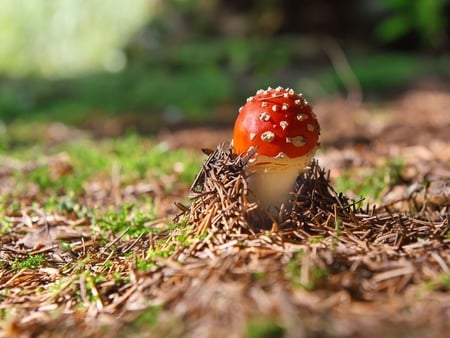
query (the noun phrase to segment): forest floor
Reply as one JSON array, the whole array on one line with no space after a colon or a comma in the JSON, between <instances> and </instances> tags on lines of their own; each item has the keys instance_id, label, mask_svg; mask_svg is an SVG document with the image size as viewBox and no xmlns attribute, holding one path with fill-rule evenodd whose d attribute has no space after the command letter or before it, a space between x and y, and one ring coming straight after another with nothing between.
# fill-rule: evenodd
<instances>
[{"instance_id":1,"label":"forest floor","mask_svg":"<svg viewBox=\"0 0 450 338\"><path fill-rule=\"evenodd\" d=\"M230 156L226 146L217 149L204 165L193 196L188 187L201 167L200 148L215 148L231 138L231 129L193 128L157 134L151 144L164 145L163 158L181 149L185 150L163 174L154 173L159 167L155 164L149 177L139 161L141 174L125 179L126 162L138 156L131 148L105 148L114 153L124 152L106 174L94 171L78 189L68 192L71 176L100 160L95 156L85 163L64 146L68 138L83 138L84 132L58 125L47 126L46 132L62 151L52 155L37 153L34 159L24 160L10 154L2 155L0 166L0 337L371 337L447 337L450 330L450 90L444 84L424 83L389 101L377 104L353 103L340 99L317 103L314 109L321 123L321 149L316 157L318 164L299 178L295 208L284 212L278 224L267 223L250 211L253 206L246 198L243 164ZM196 172L182 182L180 176L191 156L197 156ZM35 170L46 169L44 180ZM65 128L61 137L56 128ZM30 175L39 178L28 182Z\"/></svg>"}]
</instances>

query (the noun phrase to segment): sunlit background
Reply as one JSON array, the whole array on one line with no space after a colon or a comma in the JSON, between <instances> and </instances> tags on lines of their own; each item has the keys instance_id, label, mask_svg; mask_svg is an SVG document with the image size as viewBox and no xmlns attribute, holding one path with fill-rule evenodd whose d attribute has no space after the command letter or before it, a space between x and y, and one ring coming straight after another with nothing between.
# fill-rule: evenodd
<instances>
[{"instance_id":1,"label":"sunlit background","mask_svg":"<svg viewBox=\"0 0 450 338\"><path fill-rule=\"evenodd\" d=\"M103 71L116 72L124 69L127 60L123 49L129 39L141 29L154 13L156 1L142 0L123 1L105 0L69 0L53 1L34 0L8 1L0 2L0 17L2 33L0 42L2 47L0 51L0 69L2 73L14 76L36 75L49 78L74 76L93 71Z\"/></svg>"},{"instance_id":2,"label":"sunlit background","mask_svg":"<svg viewBox=\"0 0 450 338\"><path fill-rule=\"evenodd\" d=\"M243 99L261 87L283 85L301 91L312 100L321 100L338 95L354 100L380 100L425 79L435 79L445 84L450 78L449 35L450 0L328 0L308 1L286 0L280 1L216 0L1 0L0 5L0 119L4 124L31 119L56 120L86 128L111 118L119 121L118 133L130 128L151 133L164 126L199 124L229 124Z\"/></svg>"}]
</instances>

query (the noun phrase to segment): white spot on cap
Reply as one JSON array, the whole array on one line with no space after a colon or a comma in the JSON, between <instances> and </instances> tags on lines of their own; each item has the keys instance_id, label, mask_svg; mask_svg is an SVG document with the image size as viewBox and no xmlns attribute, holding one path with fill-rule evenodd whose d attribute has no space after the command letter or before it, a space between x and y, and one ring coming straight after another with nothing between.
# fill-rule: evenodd
<instances>
[{"instance_id":1,"label":"white spot on cap","mask_svg":"<svg viewBox=\"0 0 450 338\"><path fill-rule=\"evenodd\" d=\"M267 91L273 90L271 89L273 88L269 86L267 89Z\"/></svg>"},{"instance_id":2,"label":"white spot on cap","mask_svg":"<svg viewBox=\"0 0 450 338\"><path fill-rule=\"evenodd\" d=\"M261 112L259 116L259 119L262 121L269 121L270 119L270 115L266 112Z\"/></svg>"},{"instance_id":3,"label":"white spot on cap","mask_svg":"<svg viewBox=\"0 0 450 338\"><path fill-rule=\"evenodd\" d=\"M251 97L248 97L246 101L249 102L253 101L254 97L253 96L249 96Z\"/></svg>"},{"instance_id":4,"label":"white spot on cap","mask_svg":"<svg viewBox=\"0 0 450 338\"><path fill-rule=\"evenodd\" d=\"M256 135L255 133L250 133L249 136L250 140L255 140L253 139L257 136Z\"/></svg>"},{"instance_id":5,"label":"white spot on cap","mask_svg":"<svg viewBox=\"0 0 450 338\"><path fill-rule=\"evenodd\" d=\"M289 104L287 103L283 103L282 106L282 110L288 110L289 108Z\"/></svg>"},{"instance_id":6,"label":"white spot on cap","mask_svg":"<svg viewBox=\"0 0 450 338\"><path fill-rule=\"evenodd\" d=\"M307 129L309 132L313 132L315 130L315 126L312 124L307 124Z\"/></svg>"},{"instance_id":7,"label":"white spot on cap","mask_svg":"<svg viewBox=\"0 0 450 338\"><path fill-rule=\"evenodd\" d=\"M306 120L308 117L306 114L297 114L297 120L302 121Z\"/></svg>"},{"instance_id":8,"label":"white spot on cap","mask_svg":"<svg viewBox=\"0 0 450 338\"><path fill-rule=\"evenodd\" d=\"M284 152L279 152L274 158L274 159L278 159L285 158L286 156Z\"/></svg>"},{"instance_id":9,"label":"white spot on cap","mask_svg":"<svg viewBox=\"0 0 450 338\"><path fill-rule=\"evenodd\" d=\"M274 133L270 131L265 131L267 132L262 133L261 138L262 141L268 142L272 142L274 140L275 136L275 134Z\"/></svg>"},{"instance_id":10,"label":"white spot on cap","mask_svg":"<svg viewBox=\"0 0 450 338\"><path fill-rule=\"evenodd\" d=\"M242 105L239 109L239 112L241 112L243 108Z\"/></svg>"},{"instance_id":11,"label":"white spot on cap","mask_svg":"<svg viewBox=\"0 0 450 338\"><path fill-rule=\"evenodd\" d=\"M268 106L268 103L266 102L262 102L261 105L262 108L264 108Z\"/></svg>"},{"instance_id":12,"label":"white spot on cap","mask_svg":"<svg viewBox=\"0 0 450 338\"><path fill-rule=\"evenodd\" d=\"M284 93L283 96L285 98L289 98L289 94L288 93Z\"/></svg>"},{"instance_id":13,"label":"white spot on cap","mask_svg":"<svg viewBox=\"0 0 450 338\"><path fill-rule=\"evenodd\" d=\"M294 101L296 105L301 105L302 103L301 99L297 99Z\"/></svg>"},{"instance_id":14,"label":"white spot on cap","mask_svg":"<svg viewBox=\"0 0 450 338\"><path fill-rule=\"evenodd\" d=\"M279 92L283 90L283 87L279 86L274 90L278 92Z\"/></svg>"},{"instance_id":15,"label":"white spot on cap","mask_svg":"<svg viewBox=\"0 0 450 338\"><path fill-rule=\"evenodd\" d=\"M280 121L280 123L279 123L282 129L285 130L287 128L288 124L288 122L286 121Z\"/></svg>"},{"instance_id":16,"label":"white spot on cap","mask_svg":"<svg viewBox=\"0 0 450 338\"><path fill-rule=\"evenodd\" d=\"M273 111L276 112L280 109L279 108L278 105L273 105L272 108Z\"/></svg>"},{"instance_id":17,"label":"white spot on cap","mask_svg":"<svg viewBox=\"0 0 450 338\"><path fill-rule=\"evenodd\" d=\"M286 140L287 143L291 143L296 147L300 147L306 144L306 139L302 136L298 136L294 137L287 137Z\"/></svg>"},{"instance_id":18,"label":"white spot on cap","mask_svg":"<svg viewBox=\"0 0 450 338\"><path fill-rule=\"evenodd\" d=\"M256 94L261 95L259 94L264 94L265 91L263 89L259 89L256 93Z\"/></svg>"},{"instance_id":19,"label":"white spot on cap","mask_svg":"<svg viewBox=\"0 0 450 338\"><path fill-rule=\"evenodd\" d=\"M292 89L289 89L288 92L290 95L294 95L295 93L296 92Z\"/></svg>"}]
</instances>

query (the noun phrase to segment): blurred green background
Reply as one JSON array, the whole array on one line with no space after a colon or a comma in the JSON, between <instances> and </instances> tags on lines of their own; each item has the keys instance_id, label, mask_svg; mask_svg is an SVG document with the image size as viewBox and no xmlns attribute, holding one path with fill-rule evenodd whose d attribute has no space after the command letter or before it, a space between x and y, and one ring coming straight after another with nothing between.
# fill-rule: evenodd
<instances>
[{"instance_id":1,"label":"blurred green background","mask_svg":"<svg viewBox=\"0 0 450 338\"><path fill-rule=\"evenodd\" d=\"M450 0L318 0L314 1L286 0L126 0L1 0L0 5L0 126L23 121L60 121L83 128L94 129L112 119L117 122L113 130L101 129L104 134L119 134L130 128L142 132L156 132L160 129L202 124L227 125L233 122L238 106L260 87L283 85L301 91L312 101L339 95L351 97L355 93L367 100L381 100L424 79L435 79L445 83L450 80L449 33Z\"/></svg>"}]
</instances>

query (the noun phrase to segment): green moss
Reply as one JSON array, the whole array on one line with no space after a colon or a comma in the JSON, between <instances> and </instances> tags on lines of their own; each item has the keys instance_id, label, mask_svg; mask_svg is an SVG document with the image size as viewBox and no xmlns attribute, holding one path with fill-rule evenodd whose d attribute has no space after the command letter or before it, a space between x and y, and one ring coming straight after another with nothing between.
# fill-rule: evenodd
<instances>
[{"instance_id":1,"label":"green moss","mask_svg":"<svg viewBox=\"0 0 450 338\"><path fill-rule=\"evenodd\" d=\"M159 232L148 225L155 219L151 205L147 203L147 207L141 205L139 206L132 204L123 204L117 208L112 206L105 213L102 209L96 211L92 221L92 226L95 232L100 235L113 234L115 235L120 233L125 232L127 236L137 237L144 233ZM145 212L144 209L148 209Z\"/></svg>"},{"instance_id":2,"label":"green moss","mask_svg":"<svg viewBox=\"0 0 450 338\"><path fill-rule=\"evenodd\" d=\"M404 167L404 161L400 158L396 159L391 159L380 165L369 168L353 168L345 170L341 175L336 178L336 190L358 196L362 196L370 202L379 202L383 194L388 188L397 184L401 181L401 174Z\"/></svg>"},{"instance_id":3,"label":"green moss","mask_svg":"<svg viewBox=\"0 0 450 338\"><path fill-rule=\"evenodd\" d=\"M313 265L312 264L308 266L308 271L303 270L302 262L304 257L307 253L301 250L296 253L291 259L288 263L285 270L286 276L289 280L294 288L303 288L311 291L317 289L328 276L329 274L327 270ZM305 273L307 274L308 278L303 278Z\"/></svg>"},{"instance_id":4,"label":"green moss","mask_svg":"<svg viewBox=\"0 0 450 338\"><path fill-rule=\"evenodd\" d=\"M35 255L28 255L26 258L22 259L16 258L13 263L12 265L12 269L15 270L30 269L34 270L39 268L46 260L46 258L44 254L37 254Z\"/></svg>"},{"instance_id":5,"label":"green moss","mask_svg":"<svg viewBox=\"0 0 450 338\"><path fill-rule=\"evenodd\" d=\"M443 272L437 276L438 277L434 279L424 283L426 289L431 290L446 292L450 291L450 276L446 273Z\"/></svg>"},{"instance_id":6,"label":"green moss","mask_svg":"<svg viewBox=\"0 0 450 338\"><path fill-rule=\"evenodd\" d=\"M280 338L285 336L286 331L275 319L271 318L255 318L248 322L245 334L245 338L276 338L280 337Z\"/></svg>"}]
</instances>

